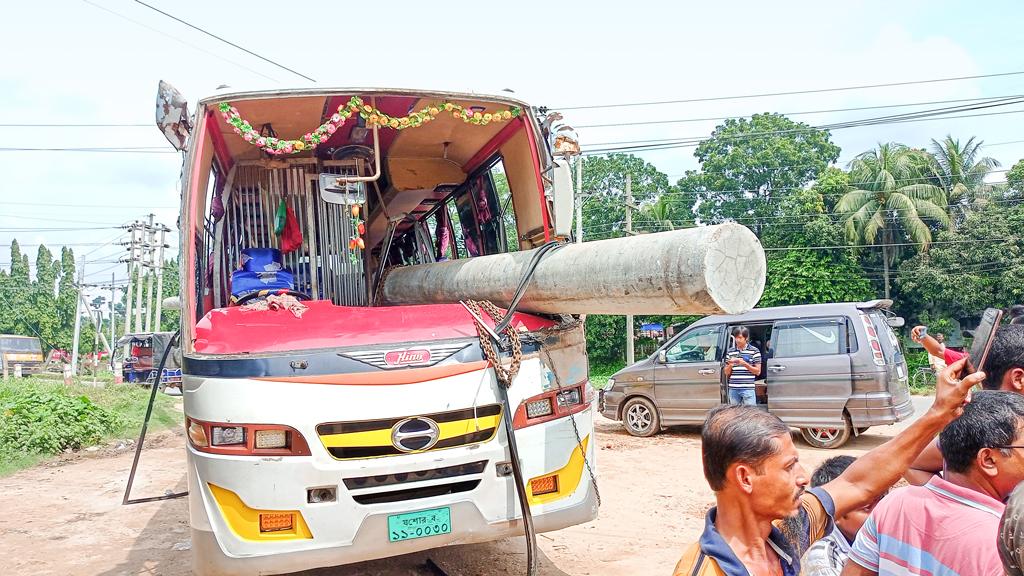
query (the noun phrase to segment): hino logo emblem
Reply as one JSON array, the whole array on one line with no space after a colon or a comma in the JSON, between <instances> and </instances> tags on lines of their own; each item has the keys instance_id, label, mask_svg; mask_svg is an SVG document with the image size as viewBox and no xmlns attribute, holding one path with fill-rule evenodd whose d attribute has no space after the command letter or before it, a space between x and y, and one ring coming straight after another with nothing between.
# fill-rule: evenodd
<instances>
[{"instance_id":1,"label":"hino logo emblem","mask_svg":"<svg viewBox=\"0 0 1024 576\"><path fill-rule=\"evenodd\" d=\"M402 420L393 426L391 432L391 438L393 446L400 451L407 453L428 450L437 444L440 435L440 431L437 423L429 418L421 417L413 417Z\"/></svg>"},{"instance_id":2,"label":"hino logo emblem","mask_svg":"<svg viewBox=\"0 0 1024 576\"><path fill-rule=\"evenodd\" d=\"M384 356L385 363L389 366L401 366L412 365L429 364L431 360L431 352L427 349L411 349L407 350L400 350L387 352Z\"/></svg>"}]
</instances>

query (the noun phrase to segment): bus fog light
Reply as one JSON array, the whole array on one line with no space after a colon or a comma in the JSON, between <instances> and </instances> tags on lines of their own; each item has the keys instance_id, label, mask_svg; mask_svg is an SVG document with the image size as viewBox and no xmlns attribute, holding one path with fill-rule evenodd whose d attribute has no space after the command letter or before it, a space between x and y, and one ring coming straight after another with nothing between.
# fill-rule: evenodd
<instances>
[{"instance_id":1,"label":"bus fog light","mask_svg":"<svg viewBox=\"0 0 1024 576\"><path fill-rule=\"evenodd\" d=\"M332 502L336 501L336 488L312 488L307 491L307 502L312 504Z\"/></svg>"},{"instance_id":2,"label":"bus fog light","mask_svg":"<svg viewBox=\"0 0 1024 576\"><path fill-rule=\"evenodd\" d=\"M260 528L260 532L271 532L291 530L294 526L294 514L290 513L261 513L259 516Z\"/></svg>"},{"instance_id":3,"label":"bus fog light","mask_svg":"<svg viewBox=\"0 0 1024 576\"><path fill-rule=\"evenodd\" d=\"M262 449L285 448L287 445L287 432L284 430L257 430L255 433L255 448Z\"/></svg>"},{"instance_id":4,"label":"bus fog light","mask_svg":"<svg viewBox=\"0 0 1024 576\"><path fill-rule=\"evenodd\" d=\"M224 446L245 444L245 435L244 428L240 426L234 427L228 427L214 426L212 429L212 445L217 446Z\"/></svg>"},{"instance_id":5,"label":"bus fog light","mask_svg":"<svg viewBox=\"0 0 1024 576\"><path fill-rule=\"evenodd\" d=\"M550 475L543 477L532 479L530 483L531 487L531 491L534 496L558 492L558 486L557 475Z\"/></svg>"},{"instance_id":6,"label":"bus fog light","mask_svg":"<svg viewBox=\"0 0 1024 576\"><path fill-rule=\"evenodd\" d=\"M194 446L205 448L209 446L209 444L203 424L193 421L189 421L187 432L190 439Z\"/></svg>"},{"instance_id":7,"label":"bus fog light","mask_svg":"<svg viewBox=\"0 0 1024 576\"><path fill-rule=\"evenodd\" d=\"M553 408L550 398L542 398L542 399L531 401L526 404L526 410L527 418L537 418L547 416L553 414Z\"/></svg>"}]
</instances>

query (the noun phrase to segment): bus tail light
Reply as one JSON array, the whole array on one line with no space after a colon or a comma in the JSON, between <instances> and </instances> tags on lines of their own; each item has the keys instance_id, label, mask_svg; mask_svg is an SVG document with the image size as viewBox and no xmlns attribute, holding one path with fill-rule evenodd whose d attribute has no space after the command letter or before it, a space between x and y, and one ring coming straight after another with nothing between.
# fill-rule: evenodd
<instances>
[{"instance_id":1,"label":"bus tail light","mask_svg":"<svg viewBox=\"0 0 1024 576\"><path fill-rule=\"evenodd\" d=\"M310 452L307 442L297 430L288 426L205 422L188 418L187 423L188 437L193 448L202 452L217 454L234 455L307 456Z\"/></svg>"},{"instance_id":2,"label":"bus tail light","mask_svg":"<svg viewBox=\"0 0 1024 576\"><path fill-rule=\"evenodd\" d=\"M568 416L584 410L590 405L589 384L585 382L571 387L550 391L528 398L522 402L516 411L513 420L514 429L518 429Z\"/></svg>"}]
</instances>

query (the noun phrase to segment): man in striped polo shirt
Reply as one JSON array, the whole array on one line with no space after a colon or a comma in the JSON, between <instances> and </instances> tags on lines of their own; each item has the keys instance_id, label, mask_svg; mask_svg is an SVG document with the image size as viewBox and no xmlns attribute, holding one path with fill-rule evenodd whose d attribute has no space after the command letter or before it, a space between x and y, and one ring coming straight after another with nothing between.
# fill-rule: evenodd
<instances>
[{"instance_id":1,"label":"man in striped polo shirt","mask_svg":"<svg viewBox=\"0 0 1024 576\"><path fill-rule=\"evenodd\" d=\"M946 467L944 476L934 476L925 486L912 486L896 490L878 504L858 534L842 576L896 576L926 574L949 576L1000 576L1004 574L997 547L997 538L1005 501L1019 482L1024 481L1024 395L1002 391L982 391L975 394L961 416L946 427L940 435L940 446Z\"/></svg>"},{"instance_id":2,"label":"man in striped polo shirt","mask_svg":"<svg viewBox=\"0 0 1024 576\"><path fill-rule=\"evenodd\" d=\"M734 346L727 351L725 359L724 373L728 381L729 404L741 404L756 405L755 388L755 381L761 371L761 354L759 350L749 344L749 329L744 326L738 326L733 329Z\"/></svg>"}]
</instances>

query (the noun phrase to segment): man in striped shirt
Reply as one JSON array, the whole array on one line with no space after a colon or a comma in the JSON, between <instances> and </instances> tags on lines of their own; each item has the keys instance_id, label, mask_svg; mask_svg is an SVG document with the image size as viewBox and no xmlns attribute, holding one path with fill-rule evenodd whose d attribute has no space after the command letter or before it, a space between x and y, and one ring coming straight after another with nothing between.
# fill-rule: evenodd
<instances>
[{"instance_id":1,"label":"man in striped shirt","mask_svg":"<svg viewBox=\"0 0 1024 576\"><path fill-rule=\"evenodd\" d=\"M1024 396L1013 392L982 391L976 393L959 418L948 425L940 435L940 445L946 468L944 476L934 476L925 486L912 486L896 490L878 504L857 536L842 576L896 576L926 574L949 576L1002 576L1004 572L997 550L997 537L1005 500L1019 482L1024 481Z\"/></svg>"},{"instance_id":2,"label":"man in striped shirt","mask_svg":"<svg viewBox=\"0 0 1024 576\"><path fill-rule=\"evenodd\" d=\"M755 388L755 381L761 371L761 354L759 350L749 344L749 329L744 326L737 326L733 330L734 347L730 348L726 353L724 370L728 383L729 404L743 404L756 405Z\"/></svg>"}]
</instances>

